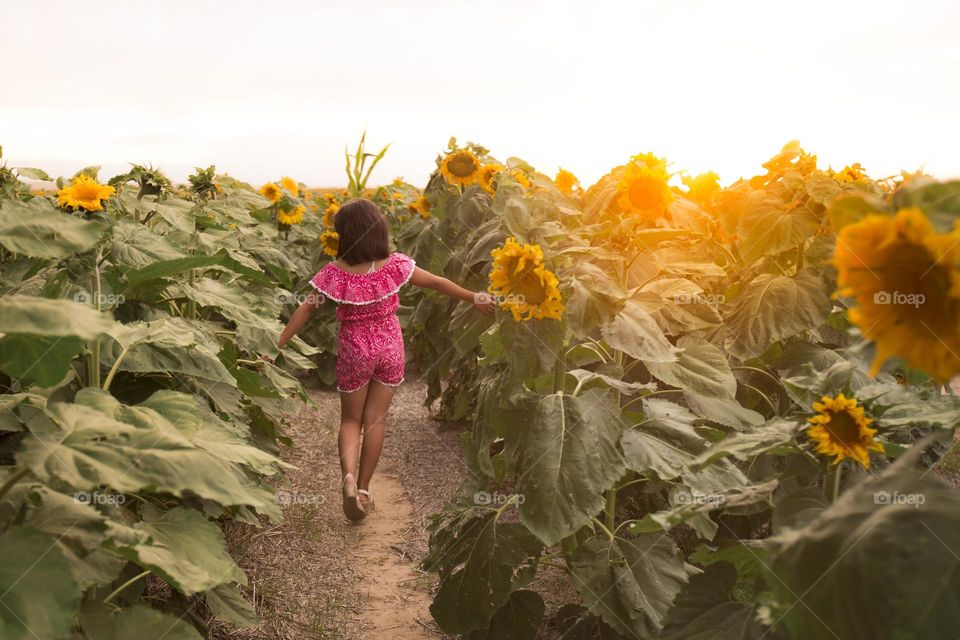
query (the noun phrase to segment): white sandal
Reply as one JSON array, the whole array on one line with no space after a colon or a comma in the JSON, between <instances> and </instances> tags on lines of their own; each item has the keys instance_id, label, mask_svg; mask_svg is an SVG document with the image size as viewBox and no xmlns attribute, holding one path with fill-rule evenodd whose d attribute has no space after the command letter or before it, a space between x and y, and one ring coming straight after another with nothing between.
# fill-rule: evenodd
<instances>
[{"instance_id":1,"label":"white sandal","mask_svg":"<svg viewBox=\"0 0 960 640\"><path fill-rule=\"evenodd\" d=\"M370 491L362 489L358 489L357 493L365 495L369 499L365 503L361 501L360 502L365 511L369 512L375 510L375 504L373 500L370 496Z\"/></svg>"},{"instance_id":2,"label":"white sandal","mask_svg":"<svg viewBox=\"0 0 960 640\"><path fill-rule=\"evenodd\" d=\"M359 498L356 482L351 473L344 476L342 489L343 501L342 505L344 513L349 520L354 521L362 520L367 514ZM349 485L347 480L348 476L351 478Z\"/></svg>"}]
</instances>

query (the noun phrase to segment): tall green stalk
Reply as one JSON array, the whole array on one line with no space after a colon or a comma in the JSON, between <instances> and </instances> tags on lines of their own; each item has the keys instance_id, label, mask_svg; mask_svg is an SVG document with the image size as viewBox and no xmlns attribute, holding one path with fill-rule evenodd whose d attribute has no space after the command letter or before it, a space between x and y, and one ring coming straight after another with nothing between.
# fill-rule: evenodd
<instances>
[{"instance_id":1,"label":"tall green stalk","mask_svg":"<svg viewBox=\"0 0 960 640\"><path fill-rule=\"evenodd\" d=\"M99 337L94 337L90 343L89 348L90 355L89 359L88 386L100 388L101 384L100 379L101 346ZM99 265L100 263L101 253L98 249L94 267L94 271L91 277L91 288L95 307L98 312L101 311L101 286Z\"/></svg>"}]
</instances>

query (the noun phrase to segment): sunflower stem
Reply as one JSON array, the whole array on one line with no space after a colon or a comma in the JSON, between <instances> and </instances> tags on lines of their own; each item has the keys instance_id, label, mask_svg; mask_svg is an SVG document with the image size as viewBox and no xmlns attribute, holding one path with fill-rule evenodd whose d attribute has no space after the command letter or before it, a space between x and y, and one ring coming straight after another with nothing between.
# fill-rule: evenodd
<instances>
[{"instance_id":1,"label":"sunflower stem","mask_svg":"<svg viewBox=\"0 0 960 640\"><path fill-rule=\"evenodd\" d=\"M826 477L824 485L824 498L831 504L836 501L839 494L840 484L842 473L842 461L831 466Z\"/></svg>"},{"instance_id":2,"label":"sunflower stem","mask_svg":"<svg viewBox=\"0 0 960 640\"><path fill-rule=\"evenodd\" d=\"M0 487L0 502L2 500L13 486L30 472L29 468L25 467L10 476Z\"/></svg>"},{"instance_id":3,"label":"sunflower stem","mask_svg":"<svg viewBox=\"0 0 960 640\"><path fill-rule=\"evenodd\" d=\"M100 388L100 364L101 358L99 337L95 337L90 344L90 366L88 374L88 386ZM95 261L94 272L91 277L91 288L95 307L98 312L101 310L100 302L101 298L101 292L100 271L99 267L100 255L99 250Z\"/></svg>"}]
</instances>

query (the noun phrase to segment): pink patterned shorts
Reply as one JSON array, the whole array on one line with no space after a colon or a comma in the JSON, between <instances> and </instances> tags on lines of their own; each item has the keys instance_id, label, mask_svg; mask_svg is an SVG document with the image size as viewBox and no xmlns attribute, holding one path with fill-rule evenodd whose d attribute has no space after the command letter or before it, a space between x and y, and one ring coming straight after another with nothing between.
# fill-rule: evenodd
<instances>
[{"instance_id":1,"label":"pink patterned shorts","mask_svg":"<svg viewBox=\"0 0 960 640\"><path fill-rule=\"evenodd\" d=\"M339 330L338 343L339 351L336 366L338 391L348 393L360 389L372 380L388 386L397 386L403 381L405 356L402 333L398 318L394 313L383 317L351 322L342 322Z\"/></svg>"}]
</instances>

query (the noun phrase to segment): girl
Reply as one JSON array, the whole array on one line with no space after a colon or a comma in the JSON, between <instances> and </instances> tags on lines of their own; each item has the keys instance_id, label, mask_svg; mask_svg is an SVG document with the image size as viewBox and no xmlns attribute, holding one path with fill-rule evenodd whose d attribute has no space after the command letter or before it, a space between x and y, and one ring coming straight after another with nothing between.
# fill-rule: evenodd
<instances>
[{"instance_id":1,"label":"girl","mask_svg":"<svg viewBox=\"0 0 960 640\"><path fill-rule=\"evenodd\" d=\"M429 288L458 299L471 302L476 309L488 314L494 311L494 297L482 292L473 292L415 266L413 259L401 253L390 253L388 228L379 208L370 200L358 199L343 206L336 214L334 227L339 237L339 247L336 260L326 265L309 281L320 295L313 295L294 312L278 340L281 349L306 323L326 297L337 303L337 318L339 322L336 374L341 401L341 421L338 442L343 482L343 512L352 521L361 520L373 507L369 486L383 447L387 412L396 387L404 380L404 348L401 329L396 313L399 303L398 291L408 281L417 286ZM359 452L359 476L355 478Z\"/></svg>"}]
</instances>

